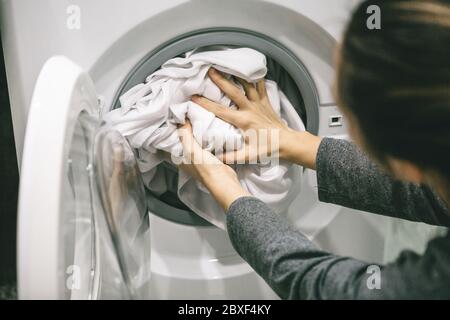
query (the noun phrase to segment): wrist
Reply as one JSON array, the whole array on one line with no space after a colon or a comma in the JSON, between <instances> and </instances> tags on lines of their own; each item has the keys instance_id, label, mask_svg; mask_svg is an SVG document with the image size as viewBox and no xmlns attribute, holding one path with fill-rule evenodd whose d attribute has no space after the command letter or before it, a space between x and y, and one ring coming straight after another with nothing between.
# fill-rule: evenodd
<instances>
[{"instance_id":1,"label":"wrist","mask_svg":"<svg viewBox=\"0 0 450 320\"><path fill-rule=\"evenodd\" d=\"M205 186L223 209L226 213L231 204L240 197L247 196L251 196L249 192L244 189L240 183L234 170L230 167L224 164L221 166L217 166L212 170L202 171L200 179Z\"/></svg>"},{"instance_id":2,"label":"wrist","mask_svg":"<svg viewBox=\"0 0 450 320\"><path fill-rule=\"evenodd\" d=\"M293 149L297 148L300 143L299 140L303 138L302 136L303 132L296 131L292 129L288 128L285 130L281 131L279 139L280 139L279 146L279 155L281 160L286 160L292 162L293 157L297 152Z\"/></svg>"},{"instance_id":3,"label":"wrist","mask_svg":"<svg viewBox=\"0 0 450 320\"><path fill-rule=\"evenodd\" d=\"M280 159L295 163L311 169L316 169L316 161L317 153L321 140L321 138L310 133L306 131L296 131L291 129L287 129L280 137Z\"/></svg>"}]
</instances>

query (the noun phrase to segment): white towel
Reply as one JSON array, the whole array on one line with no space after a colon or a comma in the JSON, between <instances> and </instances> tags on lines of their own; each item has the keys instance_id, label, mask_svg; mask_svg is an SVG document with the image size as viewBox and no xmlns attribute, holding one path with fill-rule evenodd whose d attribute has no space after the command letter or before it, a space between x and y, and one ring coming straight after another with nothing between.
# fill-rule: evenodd
<instances>
[{"instance_id":1,"label":"white towel","mask_svg":"<svg viewBox=\"0 0 450 320\"><path fill-rule=\"evenodd\" d=\"M121 108L112 111L105 116L105 120L127 138L131 146L138 150L138 161L146 186L155 193L162 194L168 186L163 180L165 175L158 174L158 165L163 161L169 161L167 155L159 150L168 152L175 156L182 156L182 148L177 131L177 125L184 123L186 115L190 120L196 140L207 150L213 150L216 142L231 141L239 146L242 142L242 136L238 129L216 117L200 106L190 101L191 96L195 94L202 95L225 106L235 106L207 76L208 68L213 67L227 74L240 77L249 82L255 82L265 77L267 71L265 55L248 48L215 48L205 51L195 50L187 53L182 57L173 58L162 65L161 69L148 76L145 82L132 88L120 97ZM277 165L236 165L235 169L243 187L270 206L278 213L284 213L300 191L301 167L281 162ZM223 210L204 187L180 170L178 182L178 198L197 214L220 228L225 229L225 216ZM283 118L289 126L297 130L305 130L303 123L291 104L274 81L265 80L269 98L275 112Z\"/></svg>"}]
</instances>

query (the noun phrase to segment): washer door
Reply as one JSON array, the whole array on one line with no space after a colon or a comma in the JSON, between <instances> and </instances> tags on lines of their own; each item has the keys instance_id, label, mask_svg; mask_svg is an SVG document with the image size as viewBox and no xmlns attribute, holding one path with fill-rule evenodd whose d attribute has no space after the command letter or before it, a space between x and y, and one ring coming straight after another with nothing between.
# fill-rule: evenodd
<instances>
[{"instance_id":1,"label":"washer door","mask_svg":"<svg viewBox=\"0 0 450 320\"><path fill-rule=\"evenodd\" d=\"M149 228L144 189L132 150L123 137L116 131L101 127L97 97L92 80L82 69L64 57L52 57L44 66L36 83L29 114L22 165L19 195L18 224L18 285L19 297L23 299L85 299L108 298L138 298L145 294L145 286L148 282L150 273L149 248Z\"/></svg>"}]
</instances>

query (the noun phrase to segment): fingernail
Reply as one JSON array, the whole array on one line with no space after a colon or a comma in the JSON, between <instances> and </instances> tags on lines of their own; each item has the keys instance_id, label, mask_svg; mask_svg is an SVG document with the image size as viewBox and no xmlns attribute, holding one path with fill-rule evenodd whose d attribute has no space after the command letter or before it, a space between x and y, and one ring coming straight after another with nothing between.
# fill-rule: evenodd
<instances>
[{"instance_id":1,"label":"fingernail","mask_svg":"<svg viewBox=\"0 0 450 320\"><path fill-rule=\"evenodd\" d=\"M220 75L221 73L217 70L211 67L209 70L209 74L212 75Z\"/></svg>"}]
</instances>

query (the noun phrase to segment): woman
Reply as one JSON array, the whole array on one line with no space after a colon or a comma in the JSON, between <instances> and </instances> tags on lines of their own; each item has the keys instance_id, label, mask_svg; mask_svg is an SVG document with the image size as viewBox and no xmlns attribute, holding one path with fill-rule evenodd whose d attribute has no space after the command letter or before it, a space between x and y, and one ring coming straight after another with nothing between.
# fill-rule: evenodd
<instances>
[{"instance_id":1,"label":"woman","mask_svg":"<svg viewBox=\"0 0 450 320\"><path fill-rule=\"evenodd\" d=\"M319 200L379 214L446 227L450 226L450 101L450 3L446 0L390 0L376 2L381 8L382 30L370 30L366 29L366 9L373 1L362 3L354 13L339 51L336 89L337 100L348 121L351 135L356 145L373 158L373 162L351 142L318 137L306 132L296 132L290 129L273 113L262 80L255 86L241 81L245 90L245 95L217 71L210 70L209 77L239 106L238 110L228 109L202 97L193 97L194 101L219 117L244 130L279 130L279 157L317 171ZM369 264L351 258L337 256L318 249L304 235L290 227L287 221L273 212L266 204L248 194L241 186L234 171L221 161L251 160L249 155L261 152L248 144L244 150L226 154L220 161L197 144L188 130L180 130L185 154L205 160L181 166L202 182L227 212L227 227L231 241L238 252L269 284L283 298L295 299L438 298L450 298L450 234L431 240L423 256L406 250L392 263L381 268L381 289L372 291L367 285Z\"/></svg>"}]
</instances>

